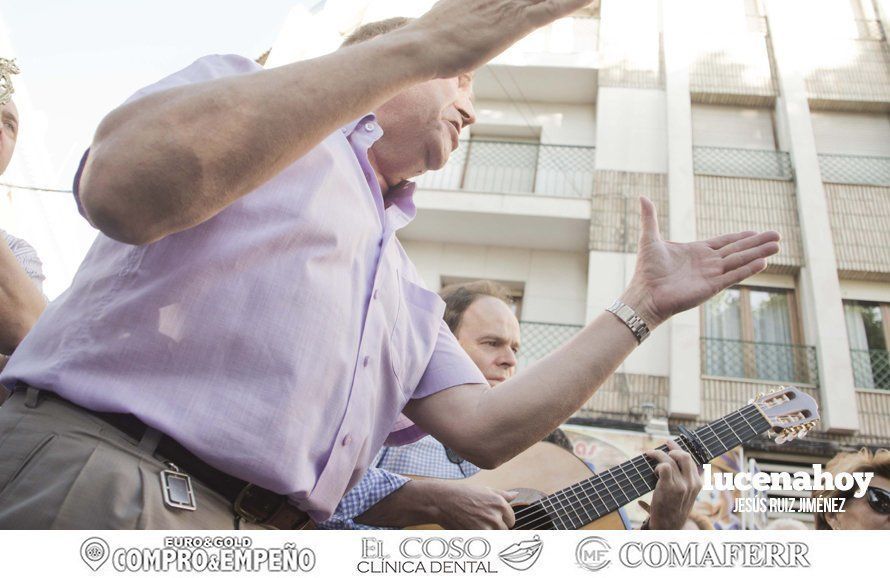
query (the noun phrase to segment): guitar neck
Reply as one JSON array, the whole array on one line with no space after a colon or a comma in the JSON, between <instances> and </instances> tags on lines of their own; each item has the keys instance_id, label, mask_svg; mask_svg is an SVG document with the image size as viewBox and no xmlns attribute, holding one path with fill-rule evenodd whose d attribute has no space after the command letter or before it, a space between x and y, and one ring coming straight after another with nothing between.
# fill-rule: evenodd
<instances>
[{"instance_id":1,"label":"guitar neck","mask_svg":"<svg viewBox=\"0 0 890 578\"><path fill-rule=\"evenodd\" d=\"M524 512L518 510L514 529L541 529L545 528L568 529L580 528L608 514L654 490L657 480L654 470L655 461L641 455L550 495L531 505ZM680 447L690 453L699 466L770 430L771 425L754 403L749 405L724 417L694 430L692 434L700 443L681 435L676 440ZM658 450L669 451L666 445L661 445Z\"/></svg>"}]
</instances>

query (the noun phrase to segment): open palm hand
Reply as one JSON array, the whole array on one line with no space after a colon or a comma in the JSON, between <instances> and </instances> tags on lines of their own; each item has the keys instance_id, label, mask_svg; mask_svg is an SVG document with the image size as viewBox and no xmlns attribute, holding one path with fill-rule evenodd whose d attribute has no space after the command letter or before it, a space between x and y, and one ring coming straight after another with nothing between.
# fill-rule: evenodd
<instances>
[{"instance_id":1,"label":"open palm hand","mask_svg":"<svg viewBox=\"0 0 890 578\"><path fill-rule=\"evenodd\" d=\"M622 300L636 310L651 328L675 314L699 305L723 290L765 269L767 258L779 252L779 234L774 231L761 232L745 231L689 243L679 243L663 240L659 232L654 204L647 197L641 197L641 235L634 276Z\"/></svg>"}]
</instances>

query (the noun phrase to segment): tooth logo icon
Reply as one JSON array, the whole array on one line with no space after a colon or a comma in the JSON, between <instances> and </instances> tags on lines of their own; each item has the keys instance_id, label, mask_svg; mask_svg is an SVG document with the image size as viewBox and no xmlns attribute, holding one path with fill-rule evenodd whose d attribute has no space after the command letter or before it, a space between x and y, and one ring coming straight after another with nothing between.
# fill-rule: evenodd
<instances>
[{"instance_id":1,"label":"tooth logo icon","mask_svg":"<svg viewBox=\"0 0 890 578\"><path fill-rule=\"evenodd\" d=\"M539 536L535 535L532 540L523 541L513 544L499 552L499 559L513 569L523 571L532 567L538 559L542 550L542 542Z\"/></svg>"}]
</instances>

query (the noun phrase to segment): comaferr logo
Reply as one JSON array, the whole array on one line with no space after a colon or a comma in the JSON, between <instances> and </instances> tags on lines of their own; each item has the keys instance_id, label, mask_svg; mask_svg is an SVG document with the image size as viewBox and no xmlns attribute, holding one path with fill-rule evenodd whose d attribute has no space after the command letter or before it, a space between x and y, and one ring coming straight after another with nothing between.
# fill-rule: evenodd
<instances>
[{"instance_id":1,"label":"comaferr logo","mask_svg":"<svg viewBox=\"0 0 890 578\"><path fill-rule=\"evenodd\" d=\"M608 556L611 548L607 541L601 537L592 536L581 541L576 548L576 561L581 567L591 571L598 571L608 566L611 561Z\"/></svg>"},{"instance_id":2,"label":"comaferr logo","mask_svg":"<svg viewBox=\"0 0 890 578\"><path fill-rule=\"evenodd\" d=\"M807 544L799 542L690 542L686 543L653 541L631 541L622 543L613 554L611 545L603 538L594 536L581 540L576 549L576 560L579 566L591 571L597 571L607 567L614 558L622 566L629 568L730 568L734 567L749 568L810 568Z\"/></svg>"},{"instance_id":3,"label":"comaferr logo","mask_svg":"<svg viewBox=\"0 0 890 578\"><path fill-rule=\"evenodd\" d=\"M808 545L798 542L700 542L679 543L675 542L652 542L646 543L635 541L623 544L619 550L619 560L623 566L634 568L644 566L652 568L671 567L700 568L728 568L732 567L755 568L782 568L809 567Z\"/></svg>"}]
</instances>

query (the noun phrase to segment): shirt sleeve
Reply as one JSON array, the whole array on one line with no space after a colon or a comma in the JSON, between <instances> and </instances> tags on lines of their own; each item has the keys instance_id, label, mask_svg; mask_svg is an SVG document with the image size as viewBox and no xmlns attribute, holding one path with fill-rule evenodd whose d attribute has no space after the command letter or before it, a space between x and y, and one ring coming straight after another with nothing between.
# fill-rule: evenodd
<instances>
[{"instance_id":1,"label":"shirt sleeve","mask_svg":"<svg viewBox=\"0 0 890 578\"><path fill-rule=\"evenodd\" d=\"M437 341L432 357L413 394L412 399L423 398L454 386L471 383L486 384L487 382L483 374L460 345L443 318L440 323Z\"/></svg>"},{"instance_id":2,"label":"shirt sleeve","mask_svg":"<svg viewBox=\"0 0 890 578\"><path fill-rule=\"evenodd\" d=\"M450 330L446 322L441 320L436 345L430 361L413 394L411 399L419 399L458 385L469 384L487 384L485 377L461 346ZM402 414L394 424L385 442L386 446L406 445L415 442L428 434Z\"/></svg>"},{"instance_id":3,"label":"shirt sleeve","mask_svg":"<svg viewBox=\"0 0 890 578\"><path fill-rule=\"evenodd\" d=\"M454 386L472 383L487 384L485 377L461 346L451 331L444 319L440 319L436 341L431 357L417 385L412 394L411 399L420 399L439 392ZM392 427L389 435L385 441L386 446L407 445L429 435L403 415L400 415ZM425 284L404 249L399 242L398 246L401 256L404 276L410 281L424 288Z\"/></svg>"},{"instance_id":4,"label":"shirt sleeve","mask_svg":"<svg viewBox=\"0 0 890 578\"><path fill-rule=\"evenodd\" d=\"M229 76L256 72L263 69L260 65L250 59L236 55L211 55L200 58L182 70L170 75L155 83L139 90L126 100L125 105L154 93L180 86L209 81ZM78 210L83 217L89 220L83 209L80 199L79 188L80 179L89 155L89 148L83 155L73 181L73 193Z\"/></svg>"},{"instance_id":5,"label":"shirt sleeve","mask_svg":"<svg viewBox=\"0 0 890 578\"><path fill-rule=\"evenodd\" d=\"M357 523L353 520L359 516L381 500L402 487L410 479L379 468L371 467L356 486L344 495L332 516L327 520L318 524L321 529L358 530L371 530L379 528Z\"/></svg>"}]
</instances>

